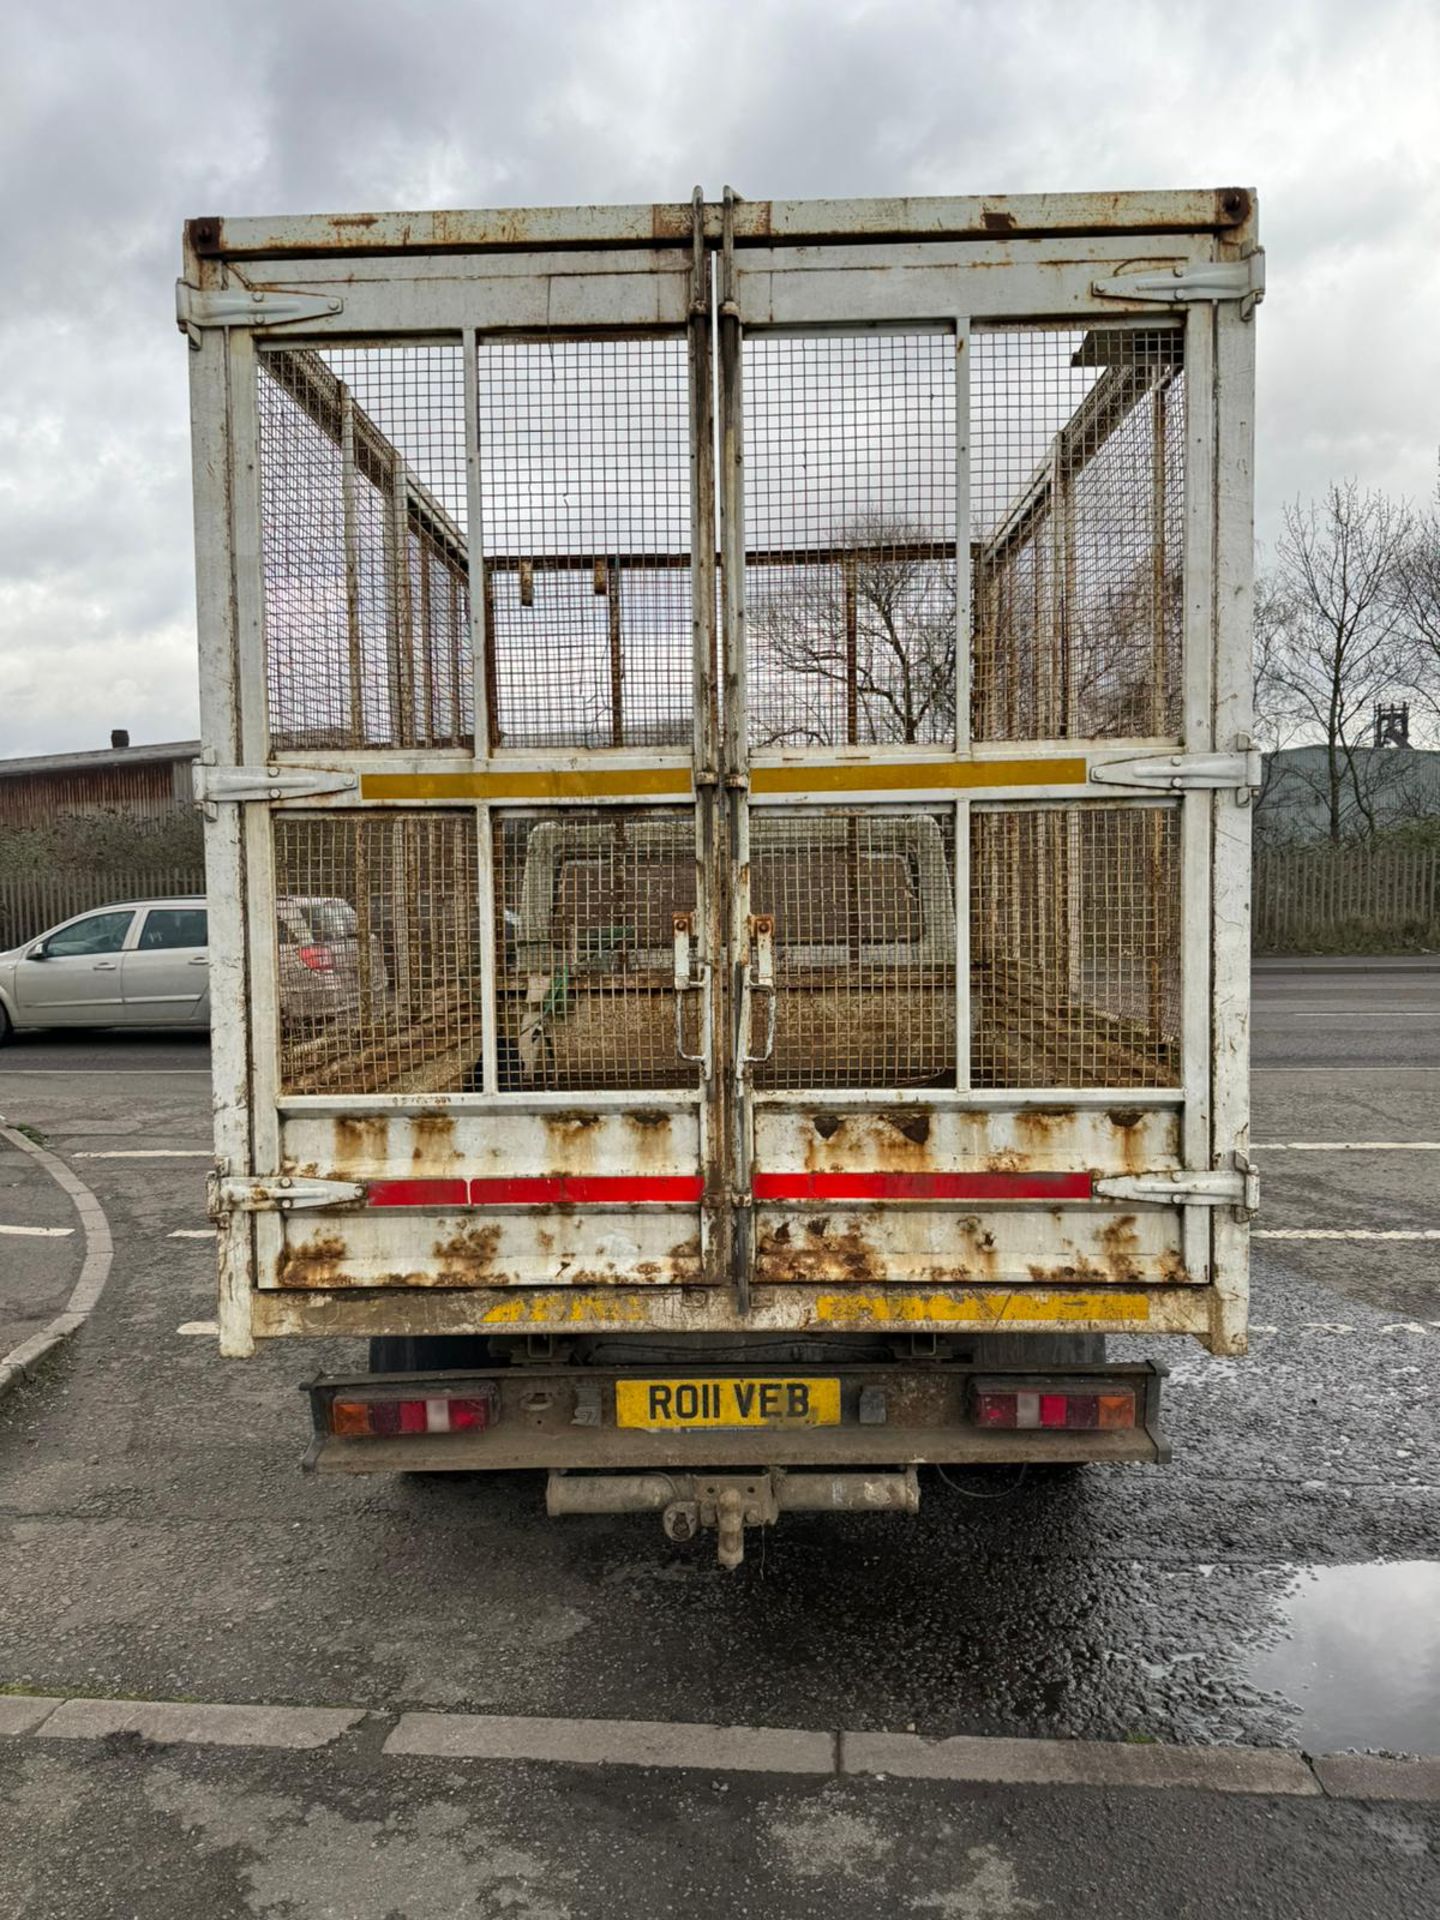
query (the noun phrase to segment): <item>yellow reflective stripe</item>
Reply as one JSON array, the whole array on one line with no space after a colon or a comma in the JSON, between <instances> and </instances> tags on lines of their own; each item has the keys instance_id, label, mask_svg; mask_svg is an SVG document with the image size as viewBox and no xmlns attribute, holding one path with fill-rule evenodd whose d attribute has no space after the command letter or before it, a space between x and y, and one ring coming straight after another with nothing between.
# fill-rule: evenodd
<instances>
[{"instance_id":1,"label":"yellow reflective stripe","mask_svg":"<svg viewBox=\"0 0 1440 1920\"><path fill-rule=\"evenodd\" d=\"M423 773L374 773L361 775L361 798L370 801L503 801L636 796L689 798L692 790L691 772L685 767L620 768L599 766L585 769L526 769Z\"/></svg>"},{"instance_id":2,"label":"yellow reflective stripe","mask_svg":"<svg viewBox=\"0 0 1440 1920\"><path fill-rule=\"evenodd\" d=\"M928 1321L972 1325L1050 1324L1095 1321L1110 1323L1147 1322L1150 1314L1150 1298L1144 1292L1049 1292L1023 1288L1003 1291L971 1291L952 1293L851 1293L820 1295L816 1302L817 1319L833 1325L878 1326Z\"/></svg>"},{"instance_id":3,"label":"yellow reflective stripe","mask_svg":"<svg viewBox=\"0 0 1440 1920\"><path fill-rule=\"evenodd\" d=\"M948 760L931 762L799 764L754 768L751 777L751 790L756 793L839 792L921 789L961 790L1022 786L1044 787L1086 784L1087 764L1083 756L1044 759Z\"/></svg>"},{"instance_id":4,"label":"yellow reflective stripe","mask_svg":"<svg viewBox=\"0 0 1440 1920\"><path fill-rule=\"evenodd\" d=\"M620 768L598 765L582 769L517 769L415 773L369 773L361 775L361 799L368 801L505 801L635 797L688 799L693 792L690 769L679 767ZM755 768L750 787L755 794L833 793L920 790L950 791L1020 787L1085 786L1088 765L1082 756L1041 759L965 760L886 763L811 763Z\"/></svg>"}]
</instances>

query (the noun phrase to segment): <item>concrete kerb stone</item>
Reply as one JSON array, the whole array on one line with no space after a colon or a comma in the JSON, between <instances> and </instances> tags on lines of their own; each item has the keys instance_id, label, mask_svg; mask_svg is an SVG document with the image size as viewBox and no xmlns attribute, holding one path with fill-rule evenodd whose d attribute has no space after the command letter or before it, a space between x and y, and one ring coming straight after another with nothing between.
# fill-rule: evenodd
<instances>
[{"instance_id":1,"label":"concrete kerb stone","mask_svg":"<svg viewBox=\"0 0 1440 1920\"><path fill-rule=\"evenodd\" d=\"M155 1743L182 1743L306 1751L331 1744L367 1717L365 1708L315 1708L218 1703L208 1704L98 1699L71 1699L64 1702L34 1729L39 1738L94 1739L130 1732Z\"/></svg>"},{"instance_id":2,"label":"concrete kerb stone","mask_svg":"<svg viewBox=\"0 0 1440 1920\"><path fill-rule=\"evenodd\" d=\"M1313 1758L1311 1764L1326 1794L1333 1798L1440 1803L1440 1757L1399 1760L1366 1755L1342 1753Z\"/></svg>"},{"instance_id":3,"label":"concrete kerb stone","mask_svg":"<svg viewBox=\"0 0 1440 1920\"><path fill-rule=\"evenodd\" d=\"M1318 1796L1322 1788L1301 1755L1283 1750L1224 1747L1190 1747L1069 1740L958 1737L934 1740L919 1735L844 1733L840 1744L841 1772L926 1780L1016 1785L1184 1788L1256 1795Z\"/></svg>"},{"instance_id":4,"label":"concrete kerb stone","mask_svg":"<svg viewBox=\"0 0 1440 1920\"><path fill-rule=\"evenodd\" d=\"M836 1736L829 1732L758 1727L727 1727L705 1724L539 1718L410 1712L403 1714L383 1745L385 1754L454 1759L530 1761L566 1764L829 1775L836 1771Z\"/></svg>"},{"instance_id":5,"label":"concrete kerb stone","mask_svg":"<svg viewBox=\"0 0 1440 1920\"><path fill-rule=\"evenodd\" d=\"M0 1737L14 1737L33 1732L64 1702L60 1698L22 1695L0 1695Z\"/></svg>"},{"instance_id":6,"label":"concrete kerb stone","mask_svg":"<svg viewBox=\"0 0 1440 1920\"><path fill-rule=\"evenodd\" d=\"M676 1723L405 1712L392 1725L381 1750L389 1757L800 1775L890 1778L975 1785L1183 1790L1234 1794L1440 1804L1440 1757L1401 1760L1346 1753L1310 1758L1290 1750L959 1736L934 1740L918 1735ZM158 1745L178 1743L304 1751L330 1746L368 1720L378 1736L387 1716L356 1707L309 1707L0 1695L0 1736L85 1740L130 1733Z\"/></svg>"},{"instance_id":7,"label":"concrete kerb stone","mask_svg":"<svg viewBox=\"0 0 1440 1920\"><path fill-rule=\"evenodd\" d=\"M23 1379L32 1378L38 1365L81 1327L102 1294L113 1260L113 1242L107 1217L97 1197L63 1160L33 1142L16 1129L0 1123L0 1138L37 1161L70 1198L82 1225L86 1250L78 1280L61 1312L35 1334L0 1359L0 1396Z\"/></svg>"}]
</instances>

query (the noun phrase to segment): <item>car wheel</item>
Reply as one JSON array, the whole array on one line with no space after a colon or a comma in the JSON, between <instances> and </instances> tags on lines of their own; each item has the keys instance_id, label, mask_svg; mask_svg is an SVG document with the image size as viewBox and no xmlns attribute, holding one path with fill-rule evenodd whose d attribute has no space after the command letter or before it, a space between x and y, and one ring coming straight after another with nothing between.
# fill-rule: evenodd
<instances>
[{"instance_id":1,"label":"car wheel","mask_svg":"<svg viewBox=\"0 0 1440 1920\"><path fill-rule=\"evenodd\" d=\"M12 1037L14 1029L9 1016L4 1006L0 1004L0 1046L5 1045Z\"/></svg>"}]
</instances>

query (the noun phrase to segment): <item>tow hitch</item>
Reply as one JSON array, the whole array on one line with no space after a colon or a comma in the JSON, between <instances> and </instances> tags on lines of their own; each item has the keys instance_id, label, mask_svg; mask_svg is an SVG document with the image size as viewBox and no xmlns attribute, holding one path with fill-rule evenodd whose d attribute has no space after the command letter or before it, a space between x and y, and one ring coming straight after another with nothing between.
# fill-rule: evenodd
<instances>
[{"instance_id":1,"label":"tow hitch","mask_svg":"<svg viewBox=\"0 0 1440 1920\"><path fill-rule=\"evenodd\" d=\"M690 1542L703 1527L716 1529L718 1563L731 1570L743 1563L745 1527L773 1526L784 1511L917 1512L920 1488L914 1467L901 1470L839 1473L772 1469L752 1474L701 1475L664 1472L624 1474L550 1472L547 1486L546 1509L551 1517L660 1511L666 1537L677 1543Z\"/></svg>"}]
</instances>

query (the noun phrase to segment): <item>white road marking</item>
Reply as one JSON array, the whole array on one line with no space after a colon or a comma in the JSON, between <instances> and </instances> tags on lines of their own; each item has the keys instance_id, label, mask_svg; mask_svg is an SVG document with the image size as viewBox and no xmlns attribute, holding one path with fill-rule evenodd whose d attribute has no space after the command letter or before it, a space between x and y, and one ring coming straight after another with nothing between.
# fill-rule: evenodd
<instances>
[{"instance_id":1,"label":"white road marking","mask_svg":"<svg viewBox=\"0 0 1440 1920\"><path fill-rule=\"evenodd\" d=\"M204 1229L184 1229L172 1231L168 1237L188 1239L212 1239L216 1237L217 1230L213 1227Z\"/></svg>"},{"instance_id":2,"label":"white road marking","mask_svg":"<svg viewBox=\"0 0 1440 1920\"><path fill-rule=\"evenodd\" d=\"M218 1323L213 1320L197 1320L183 1323L176 1329L179 1336L195 1337L214 1336L218 1333Z\"/></svg>"},{"instance_id":3,"label":"white road marking","mask_svg":"<svg viewBox=\"0 0 1440 1920\"><path fill-rule=\"evenodd\" d=\"M16 1225L0 1225L0 1235L23 1237L42 1237L49 1238L70 1237L75 1229L68 1227L43 1227Z\"/></svg>"},{"instance_id":4,"label":"white road marking","mask_svg":"<svg viewBox=\"0 0 1440 1920\"><path fill-rule=\"evenodd\" d=\"M1297 1151L1338 1152L1375 1151L1440 1151L1440 1142L1422 1141L1371 1141L1349 1142L1327 1141L1305 1141L1284 1143L1256 1143L1251 1150L1268 1152Z\"/></svg>"},{"instance_id":5,"label":"white road marking","mask_svg":"<svg viewBox=\"0 0 1440 1920\"><path fill-rule=\"evenodd\" d=\"M1252 1229L1252 1237L1285 1240L1382 1241L1440 1241L1440 1229L1409 1230L1263 1228Z\"/></svg>"},{"instance_id":6,"label":"white road marking","mask_svg":"<svg viewBox=\"0 0 1440 1920\"><path fill-rule=\"evenodd\" d=\"M95 1150L76 1151L71 1157L98 1160L193 1158L213 1159L213 1149L190 1150L172 1149Z\"/></svg>"}]
</instances>

